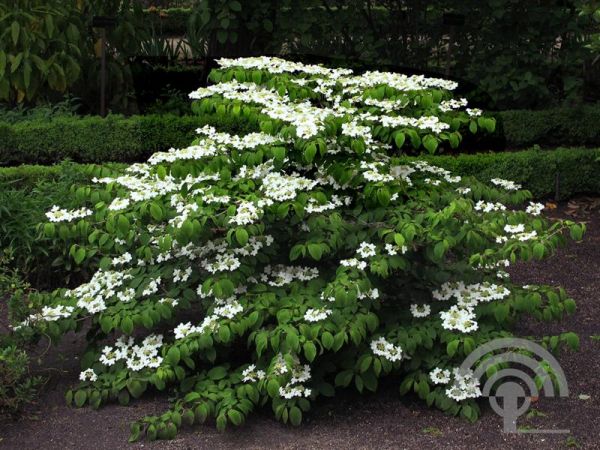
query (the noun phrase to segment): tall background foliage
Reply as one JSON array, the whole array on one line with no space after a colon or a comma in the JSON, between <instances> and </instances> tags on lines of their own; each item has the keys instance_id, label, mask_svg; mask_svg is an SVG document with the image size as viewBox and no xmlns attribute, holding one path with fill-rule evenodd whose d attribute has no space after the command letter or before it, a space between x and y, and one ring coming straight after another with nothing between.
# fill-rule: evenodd
<instances>
[{"instance_id":1,"label":"tall background foliage","mask_svg":"<svg viewBox=\"0 0 600 450\"><path fill-rule=\"evenodd\" d=\"M469 89L466 94L487 108L540 108L558 104L597 100L600 69L593 49L598 47L598 6L596 1L564 0L532 1L504 0L435 0L427 3L416 0L216 0L161 2L78 0L0 0L0 97L11 104L47 101L58 93L71 92L90 105L98 97L99 59L99 30L90 26L93 15L115 15L118 25L108 33L109 83L112 109L127 112L131 98L139 95L134 77L139 63L169 66L171 87L182 84L173 73L188 70L190 62L204 65L204 57L239 56L270 54L334 57L338 62L374 66L390 65L405 72L442 75L457 79ZM193 71L192 77L199 85L202 77Z\"/></svg>"}]
</instances>

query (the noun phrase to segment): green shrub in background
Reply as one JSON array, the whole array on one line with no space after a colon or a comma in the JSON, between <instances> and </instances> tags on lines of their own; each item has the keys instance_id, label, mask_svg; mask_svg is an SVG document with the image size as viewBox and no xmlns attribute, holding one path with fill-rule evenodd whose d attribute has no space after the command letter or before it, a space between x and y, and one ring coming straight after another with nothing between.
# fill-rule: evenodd
<instances>
[{"instance_id":1,"label":"green shrub in background","mask_svg":"<svg viewBox=\"0 0 600 450\"><path fill-rule=\"evenodd\" d=\"M536 144L549 147L564 146L600 146L600 105L581 105L580 106L566 107L536 111L522 110L503 111L496 114L502 122L504 137L509 148L521 148Z\"/></svg>"},{"instance_id":2,"label":"green shrub in background","mask_svg":"<svg viewBox=\"0 0 600 450\"><path fill-rule=\"evenodd\" d=\"M0 123L0 165L31 164L51 164L67 159L79 162L141 161L154 152L187 145L195 137L197 128L206 124L219 125L233 132L246 132L257 128L249 122L237 119L200 116L187 116L181 117L169 115L159 116L149 115L132 117L110 116L103 118L95 116L71 118L59 117L51 121L43 120L20 122L13 125Z\"/></svg>"},{"instance_id":3,"label":"green shrub in background","mask_svg":"<svg viewBox=\"0 0 600 450\"><path fill-rule=\"evenodd\" d=\"M27 353L14 345L9 345L4 347L0 345L0 417L6 416L13 417L19 413L25 405L31 402L35 397L43 381L40 376L29 376L29 359Z\"/></svg>"},{"instance_id":4,"label":"green shrub in background","mask_svg":"<svg viewBox=\"0 0 600 450\"><path fill-rule=\"evenodd\" d=\"M0 0L0 82L0 99L13 104L33 101L39 93L50 90L63 93L76 82L81 72L81 59L85 40L81 13L74 0Z\"/></svg>"}]
</instances>

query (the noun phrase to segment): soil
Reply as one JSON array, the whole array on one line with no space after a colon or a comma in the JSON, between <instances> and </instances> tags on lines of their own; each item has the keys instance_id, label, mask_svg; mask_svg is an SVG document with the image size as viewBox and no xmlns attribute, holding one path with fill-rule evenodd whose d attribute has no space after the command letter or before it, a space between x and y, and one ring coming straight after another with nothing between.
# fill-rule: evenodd
<instances>
[{"instance_id":1,"label":"soil","mask_svg":"<svg viewBox=\"0 0 600 450\"><path fill-rule=\"evenodd\" d=\"M481 402L484 412L482 418L473 424L425 407L420 400L399 397L395 386L384 387L376 394L362 396L349 392L328 401L321 401L307 414L301 427L295 428L278 423L268 409L252 415L243 426L218 433L213 424L184 428L173 441L127 443L130 422L143 416L164 411L168 406L167 396L146 397L127 407L109 405L97 410L68 408L64 401L64 392L77 381L78 362L64 357L80 349L80 340L71 335L63 344L44 355L43 366L53 368L45 373L51 376L39 399L18 421L0 422L0 449L78 449L163 448L168 449L295 448L460 449L552 449L569 448L600 449L600 325L600 211L580 208L581 215L575 219L587 222L588 231L583 242L570 244L545 261L518 265L511 269L512 279L518 283L562 285L577 302L577 313L557 323L541 323L527 318L518 325L517 333L524 336L548 335L574 330L581 338L581 351L560 351L558 360L565 372L570 391L569 398L540 398L518 422L520 429L570 430L563 434L507 434L502 432L502 421L489 407L485 401ZM572 212L571 203L551 212L550 216L563 217Z\"/></svg>"}]
</instances>

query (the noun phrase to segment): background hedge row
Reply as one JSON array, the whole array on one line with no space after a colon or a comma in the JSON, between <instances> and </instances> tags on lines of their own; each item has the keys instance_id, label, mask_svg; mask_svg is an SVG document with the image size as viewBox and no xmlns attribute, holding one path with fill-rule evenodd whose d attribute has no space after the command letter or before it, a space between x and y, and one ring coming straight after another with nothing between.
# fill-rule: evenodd
<instances>
[{"instance_id":1,"label":"background hedge row","mask_svg":"<svg viewBox=\"0 0 600 450\"><path fill-rule=\"evenodd\" d=\"M19 164L52 164L67 159L82 163L121 162L142 161L155 152L189 145L195 136L195 129L205 124L210 124L221 130L233 133L243 133L255 130L250 124L242 121L235 121L228 117L202 116L148 115L127 117L119 116L110 116L104 119L96 116L80 117L60 117L52 119L40 119L10 124L0 122L0 165L5 166ZM578 109L563 108L539 111L507 111L496 113L498 121L497 133L486 141L477 143L477 150L498 149L504 148L517 149L529 147L535 144L545 147L568 146L600 146L600 106L594 107L589 106ZM465 150L471 152L475 149L465 142Z\"/></svg>"}]
</instances>

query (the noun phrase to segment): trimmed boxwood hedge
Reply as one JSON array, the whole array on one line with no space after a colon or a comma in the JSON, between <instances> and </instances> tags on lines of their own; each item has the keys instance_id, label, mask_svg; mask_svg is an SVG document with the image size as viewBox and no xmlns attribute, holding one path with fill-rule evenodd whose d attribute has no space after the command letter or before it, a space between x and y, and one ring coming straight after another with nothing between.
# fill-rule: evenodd
<instances>
[{"instance_id":1,"label":"trimmed boxwood hedge","mask_svg":"<svg viewBox=\"0 0 600 450\"><path fill-rule=\"evenodd\" d=\"M0 123L0 166L23 164L52 164L67 159L83 163L99 163L109 161L131 162L143 160L156 151L163 151L173 147L187 146L195 136L195 128L208 124L235 134L256 131L257 127L241 119L233 120L229 117L201 116L152 115L127 117L111 115L104 119L97 116L73 117L63 117L23 121L13 124ZM539 111L507 111L496 113L498 121L497 132L482 142L464 141L465 152L487 149L522 149L536 144L545 147L570 146L591 146L600 147L600 106L586 106L574 109L563 108Z\"/></svg>"},{"instance_id":2,"label":"trimmed boxwood hedge","mask_svg":"<svg viewBox=\"0 0 600 450\"><path fill-rule=\"evenodd\" d=\"M522 148L537 144L545 147L568 146L600 146L600 105L582 105L575 107L566 107L535 111L523 110L511 110L494 113L502 125L502 131L508 148Z\"/></svg>"},{"instance_id":3,"label":"trimmed boxwood hedge","mask_svg":"<svg viewBox=\"0 0 600 450\"><path fill-rule=\"evenodd\" d=\"M207 124L230 130L236 133L248 132L253 130L247 122L240 121L234 122L229 118L217 119L213 116L193 116L153 115L125 117L116 115L110 115L104 119L98 116L72 117L60 117L50 120L41 120L25 121L10 125L0 123L0 166L23 164L52 164L67 159L82 163L99 163L109 161L129 162L142 161L155 152L167 150L172 147L188 146L196 135L195 129Z\"/></svg>"}]
</instances>

